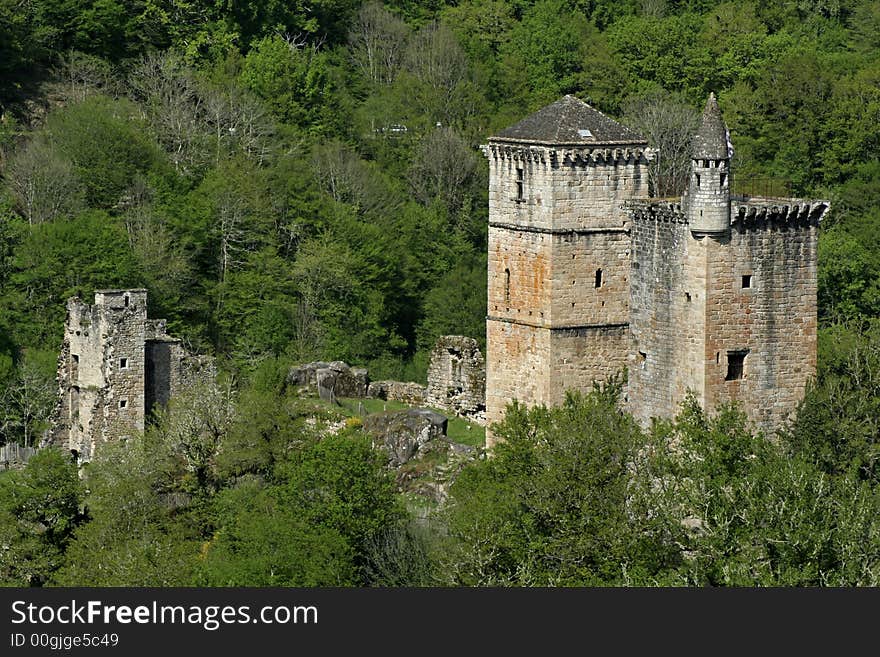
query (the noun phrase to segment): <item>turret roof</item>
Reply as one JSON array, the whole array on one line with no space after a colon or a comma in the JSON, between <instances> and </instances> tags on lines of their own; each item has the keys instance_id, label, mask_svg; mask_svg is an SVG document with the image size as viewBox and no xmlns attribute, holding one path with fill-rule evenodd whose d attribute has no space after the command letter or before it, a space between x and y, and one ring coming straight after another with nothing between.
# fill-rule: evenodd
<instances>
[{"instance_id":1,"label":"turret roof","mask_svg":"<svg viewBox=\"0 0 880 657\"><path fill-rule=\"evenodd\" d=\"M526 117L514 125L500 132L490 139L496 140L556 144L647 144L646 140L636 132L612 119L572 95L568 95Z\"/></svg>"},{"instance_id":2,"label":"turret roof","mask_svg":"<svg viewBox=\"0 0 880 657\"><path fill-rule=\"evenodd\" d=\"M692 143L692 154L695 159L725 159L730 157L727 128L724 122L714 93L710 93L702 117L701 125L694 137Z\"/></svg>"}]
</instances>

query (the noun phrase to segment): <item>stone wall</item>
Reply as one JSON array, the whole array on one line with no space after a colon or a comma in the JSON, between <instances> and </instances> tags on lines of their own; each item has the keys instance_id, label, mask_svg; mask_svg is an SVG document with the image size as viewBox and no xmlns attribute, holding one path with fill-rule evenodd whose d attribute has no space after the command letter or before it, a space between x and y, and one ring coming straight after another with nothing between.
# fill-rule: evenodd
<instances>
[{"instance_id":1,"label":"stone wall","mask_svg":"<svg viewBox=\"0 0 880 657\"><path fill-rule=\"evenodd\" d=\"M630 302L630 339L628 359L628 394L629 410L646 425L651 417L672 417L689 389L702 399L703 347L705 341L705 242L693 238L681 206L647 203L630 205L633 214Z\"/></svg>"},{"instance_id":2,"label":"stone wall","mask_svg":"<svg viewBox=\"0 0 880 657\"><path fill-rule=\"evenodd\" d=\"M629 339L628 334L628 325L574 329L553 329L550 334L550 365L546 384L548 392L546 403L556 405L564 401L566 390L591 391L594 381L604 381L614 374L621 373L626 366Z\"/></svg>"},{"instance_id":3,"label":"stone wall","mask_svg":"<svg viewBox=\"0 0 880 657\"><path fill-rule=\"evenodd\" d=\"M29 460L36 452L36 448L23 446L13 442L4 445L0 445L0 470L19 469L23 468Z\"/></svg>"},{"instance_id":4,"label":"stone wall","mask_svg":"<svg viewBox=\"0 0 880 657\"><path fill-rule=\"evenodd\" d=\"M815 375L817 351L817 236L819 219L827 209L827 203L787 202L770 199L765 206L754 201L734 205L735 213L729 241L712 241L709 246L705 360L706 364L706 404L709 409L732 400L741 402L750 419L766 431L776 430L794 413L810 379ZM730 377L730 359L742 355L743 369L741 378Z\"/></svg>"},{"instance_id":5,"label":"stone wall","mask_svg":"<svg viewBox=\"0 0 880 657\"><path fill-rule=\"evenodd\" d=\"M404 382L389 380L369 382L367 393L367 397L393 401L399 401L407 404L416 405L425 404L427 392L426 387L414 382Z\"/></svg>"},{"instance_id":6,"label":"stone wall","mask_svg":"<svg viewBox=\"0 0 880 657\"><path fill-rule=\"evenodd\" d=\"M486 371L483 356L475 339L462 336L442 336L437 342L431 354L427 378L426 402L430 405L481 421L485 419L485 397Z\"/></svg>"}]
</instances>

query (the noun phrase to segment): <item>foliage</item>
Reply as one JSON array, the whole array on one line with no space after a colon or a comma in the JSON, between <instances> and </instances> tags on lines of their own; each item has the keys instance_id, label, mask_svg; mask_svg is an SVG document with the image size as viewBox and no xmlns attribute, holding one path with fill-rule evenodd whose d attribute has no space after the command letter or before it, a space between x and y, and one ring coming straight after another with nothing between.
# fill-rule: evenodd
<instances>
[{"instance_id":1,"label":"foliage","mask_svg":"<svg viewBox=\"0 0 880 657\"><path fill-rule=\"evenodd\" d=\"M43 450L31 458L24 471L8 473L0 479L0 546L0 583L9 586L39 586L46 582L63 562L64 552L81 518L79 508L82 492L76 466L69 457L57 450Z\"/></svg>"},{"instance_id":2,"label":"foliage","mask_svg":"<svg viewBox=\"0 0 880 657\"><path fill-rule=\"evenodd\" d=\"M453 486L454 501L447 521L454 548L445 564L452 583L468 585L513 585L524 586L625 584L635 575L640 578L657 573L675 553L662 541L662 532L652 532L650 519L627 507L632 469L644 440L633 419L616 409L620 384L583 396L570 393L561 407L528 409L516 404L509 406L504 421L492 428L498 443L493 458L464 470Z\"/></svg>"},{"instance_id":3,"label":"foliage","mask_svg":"<svg viewBox=\"0 0 880 657\"><path fill-rule=\"evenodd\" d=\"M112 447L86 470L88 523L66 506L64 529L51 539L29 506L14 506L11 495L42 472L69 504L81 494L48 454L22 473L7 473L0 496L0 543L13 546L2 564L6 584L346 584L417 585L438 582L518 584L864 584L877 582L877 321L880 311L879 12L874 2L720 3L654 0L394 2L327 0L209 3L184 0L0 2L0 418L3 439L37 443L51 407L53 373L67 298L111 287L148 287L150 314L237 376L236 385L179 400L142 439ZM677 420L642 432L601 393L571 398L558 410L514 408L499 429L505 440L494 458L463 470L446 523L423 535L402 522L390 482L357 434L319 438L335 418L287 395L283 375L290 362L332 358L368 365L375 376L422 380L435 338L450 332L485 340L487 167L476 147L492 134L568 92L641 130L661 154L651 175L656 194L680 193L693 117L714 90L733 134L735 176L788 180L795 195L832 200L819 240L819 372L792 426L769 442L755 437L732 408L710 419L688 405Z\"/></svg>"}]
</instances>

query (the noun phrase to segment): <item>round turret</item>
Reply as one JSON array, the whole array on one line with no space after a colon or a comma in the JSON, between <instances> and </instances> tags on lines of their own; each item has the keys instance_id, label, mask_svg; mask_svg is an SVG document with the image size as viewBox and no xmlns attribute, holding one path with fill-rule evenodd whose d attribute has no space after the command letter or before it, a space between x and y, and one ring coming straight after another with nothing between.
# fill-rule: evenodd
<instances>
[{"instance_id":1,"label":"round turret","mask_svg":"<svg viewBox=\"0 0 880 657\"><path fill-rule=\"evenodd\" d=\"M703 113L701 126L693 138L691 173L688 190L688 219L691 231L695 236L724 234L730 230L730 159L729 134L722 118L714 93L709 98Z\"/></svg>"}]
</instances>

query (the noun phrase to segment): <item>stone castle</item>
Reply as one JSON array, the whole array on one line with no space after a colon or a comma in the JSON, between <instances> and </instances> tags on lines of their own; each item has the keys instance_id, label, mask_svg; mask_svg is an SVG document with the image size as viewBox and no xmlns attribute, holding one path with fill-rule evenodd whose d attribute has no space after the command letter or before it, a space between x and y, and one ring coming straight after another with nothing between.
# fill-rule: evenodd
<instances>
[{"instance_id":1,"label":"stone castle","mask_svg":"<svg viewBox=\"0 0 880 657\"><path fill-rule=\"evenodd\" d=\"M566 96L489 139L484 151L490 165L486 403L487 422L500 421L510 400L554 406L563 400L567 389L585 390L624 368L628 370L626 406L646 426L652 417L672 417L689 391L709 411L724 402L737 401L757 427L769 432L779 427L794 411L816 369L817 291L817 229L829 205L828 201L731 196L731 144L716 99L711 95L693 142L689 187L680 200L665 202L649 198L648 166L654 155L644 138L572 96Z\"/></svg>"},{"instance_id":2,"label":"stone castle","mask_svg":"<svg viewBox=\"0 0 880 657\"><path fill-rule=\"evenodd\" d=\"M146 421L155 408L165 406L173 394L198 378L213 376L213 364L207 358L189 355L179 340L166 335L166 320L147 320L147 293L145 289L96 290L93 304L87 304L77 297L68 299L64 338L59 358L58 379L60 389L49 438L51 444L70 450L81 462L89 461L103 442L126 438L144 430Z\"/></svg>"}]
</instances>

